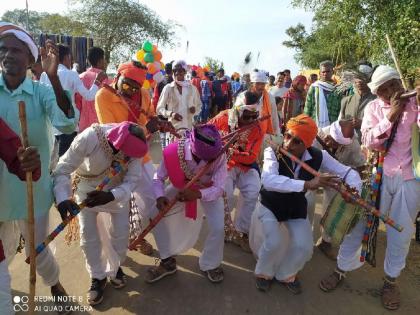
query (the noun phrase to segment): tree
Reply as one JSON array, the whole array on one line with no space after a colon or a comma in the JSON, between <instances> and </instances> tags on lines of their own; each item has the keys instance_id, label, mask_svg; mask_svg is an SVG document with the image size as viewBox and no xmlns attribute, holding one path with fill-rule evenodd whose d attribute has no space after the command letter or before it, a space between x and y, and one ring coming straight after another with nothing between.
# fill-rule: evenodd
<instances>
[{"instance_id":1,"label":"tree","mask_svg":"<svg viewBox=\"0 0 420 315\"><path fill-rule=\"evenodd\" d=\"M209 57L205 57L204 60L204 67L208 67L210 70L211 71L215 73L220 69L224 68L224 64L223 62L213 58Z\"/></svg>"},{"instance_id":2,"label":"tree","mask_svg":"<svg viewBox=\"0 0 420 315\"><path fill-rule=\"evenodd\" d=\"M16 9L11 11L6 11L1 18L2 21L9 22L22 27L33 33L41 33L42 29L40 25L40 20L49 14L45 12L29 11L29 20L28 18L29 25L27 25L27 15L25 9Z\"/></svg>"},{"instance_id":3,"label":"tree","mask_svg":"<svg viewBox=\"0 0 420 315\"><path fill-rule=\"evenodd\" d=\"M101 47L105 50L105 55L108 62L112 59L115 64L119 63L122 59L132 55L142 44L146 39L153 41L159 45L165 45L174 46L175 34L174 30L178 25L171 21L164 22L157 14L146 6L135 1L129 0L74 0L72 4L79 5L69 13L78 21L87 27L88 35L94 38L95 44Z\"/></svg>"},{"instance_id":4,"label":"tree","mask_svg":"<svg viewBox=\"0 0 420 315\"><path fill-rule=\"evenodd\" d=\"M39 24L40 27L44 33L55 34L62 34L74 36L85 36L87 33L87 27L82 23L78 21L72 19L68 16L63 16L59 14L49 14L44 17L40 19Z\"/></svg>"},{"instance_id":5,"label":"tree","mask_svg":"<svg viewBox=\"0 0 420 315\"><path fill-rule=\"evenodd\" d=\"M402 70L406 78L413 80L416 76L416 68L420 63L420 22L418 18L420 10L420 2L415 0L295 0L291 3L296 7L301 7L315 12L313 23L312 32L308 35L301 26L292 27L286 31L292 40L283 42L286 46L296 49L297 53L295 59L304 66L313 67L315 59L321 56L326 56L337 64L344 63L351 65L359 59L367 59L376 63L392 63L386 40L384 34L389 34L393 42L394 47L398 55Z\"/></svg>"}]
</instances>

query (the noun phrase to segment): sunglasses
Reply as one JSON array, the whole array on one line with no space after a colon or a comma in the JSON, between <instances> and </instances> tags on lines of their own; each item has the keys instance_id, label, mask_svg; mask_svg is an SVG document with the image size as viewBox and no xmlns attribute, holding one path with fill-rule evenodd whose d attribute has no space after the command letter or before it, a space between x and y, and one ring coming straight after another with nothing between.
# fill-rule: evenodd
<instances>
[{"instance_id":1,"label":"sunglasses","mask_svg":"<svg viewBox=\"0 0 420 315\"><path fill-rule=\"evenodd\" d=\"M292 143L296 145L302 145L304 144L302 140L300 138L296 137L295 136L291 134L286 132L284 135L284 140L289 141L291 142L289 143Z\"/></svg>"},{"instance_id":2,"label":"sunglasses","mask_svg":"<svg viewBox=\"0 0 420 315\"><path fill-rule=\"evenodd\" d=\"M122 90L125 91L132 91L133 93L137 93L140 89L139 87L135 87L125 82L124 81L121 85Z\"/></svg>"}]
</instances>

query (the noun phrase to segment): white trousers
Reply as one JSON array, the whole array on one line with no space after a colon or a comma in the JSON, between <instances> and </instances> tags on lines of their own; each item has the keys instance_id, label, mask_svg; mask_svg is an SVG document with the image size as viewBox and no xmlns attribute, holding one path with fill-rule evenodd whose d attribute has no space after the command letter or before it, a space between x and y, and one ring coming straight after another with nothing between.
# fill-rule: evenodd
<instances>
[{"instance_id":1,"label":"white trousers","mask_svg":"<svg viewBox=\"0 0 420 315\"><path fill-rule=\"evenodd\" d=\"M246 172L237 167L233 167L228 173L225 186L225 190L227 195L229 208L231 212L234 207L234 191L236 186L240 192L236 209L237 209L234 220L235 229L240 232L248 234L250 226L252 214L254 212L258 198L261 185L261 181L258 172L254 169L250 169Z\"/></svg>"},{"instance_id":2,"label":"white trousers","mask_svg":"<svg viewBox=\"0 0 420 315\"><path fill-rule=\"evenodd\" d=\"M308 219L294 219L279 223L271 211L259 203L256 210L253 214L251 228L250 245L257 257L257 262L255 270L256 275L262 275L269 278L275 278L280 281L286 280L295 275L304 267L305 263L311 259L313 251L313 241L311 225Z\"/></svg>"},{"instance_id":3,"label":"white trousers","mask_svg":"<svg viewBox=\"0 0 420 315\"><path fill-rule=\"evenodd\" d=\"M153 188L153 178L155 171L152 160L142 165L142 176L133 192L134 197L141 217L142 229L148 224L148 219L152 217L152 210L155 205L156 199L155 194Z\"/></svg>"},{"instance_id":4,"label":"white trousers","mask_svg":"<svg viewBox=\"0 0 420 315\"><path fill-rule=\"evenodd\" d=\"M128 247L129 229L129 215L128 205L119 212L101 213L101 220L98 221L98 214L105 208L96 207L88 209L82 210L79 215L80 233L80 244L86 259L86 268L92 278L101 280L108 276L114 277L118 268L124 261L126 257Z\"/></svg>"},{"instance_id":5,"label":"white trousers","mask_svg":"<svg viewBox=\"0 0 420 315\"><path fill-rule=\"evenodd\" d=\"M401 175L397 175L390 177L384 175L381 190L380 211L387 214L397 223L403 226L403 231L399 232L391 227L386 226L387 245L385 254L384 267L385 274L391 277L398 277L405 266L405 263L414 229L414 223L420 202L420 182L414 180L404 181ZM359 260L361 249L361 244L365 227L365 223L361 221L356 226L351 233L346 236L339 250L337 261L339 268L344 271L350 271L358 268L363 265Z\"/></svg>"},{"instance_id":6,"label":"white trousers","mask_svg":"<svg viewBox=\"0 0 420 315\"><path fill-rule=\"evenodd\" d=\"M178 202L174 207L156 226L152 231L158 248L161 260L182 253L194 246L198 239L202 224L202 211L198 209L197 221L185 217L184 203ZM209 230L205 242L202 254L199 259L199 266L202 271L210 270L219 267L223 259L224 239L224 209L223 200L220 196L217 200L208 202L199 200L197 205L202 207L205 215ZM170 185L166 190L166 196L170 199L179 191ZM154 206L155 216L158 210Z\"/></svg>"}]
</instances>

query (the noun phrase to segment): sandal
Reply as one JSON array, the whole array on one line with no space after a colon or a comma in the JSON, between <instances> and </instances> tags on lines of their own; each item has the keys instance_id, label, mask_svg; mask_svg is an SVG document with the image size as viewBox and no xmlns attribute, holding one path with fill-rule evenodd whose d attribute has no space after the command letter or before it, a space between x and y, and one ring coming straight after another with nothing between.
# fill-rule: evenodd
<instances>
[{"instance_id":1,"label":"sandal","mask_svg":"<svg viewBox=\"0 0 420 315\"><path fill-rule=\"evenodd\" d=\"M224 273L222 268L221 267L217 267L217 268L205 271L204 272L209 280L214 283L218 283L224 280Z\"/></svg>"},{"instance_id":2,"label":"sandal","mask_svg":"<svg viewBox=\"0 0 420 315\"><path fill-rule=\"evenodd\" d=\"M147 240L143 239L138 246L139 251L144 255L151 256L153 253L153 247Z\"/></svg>"},{"instance_id":3,"label":"sandal","mask_svg":"<svg viewBox=\"0 0 420 315\"><path fill-rule=\"evenodd\" d=\"M386 309L391 310L396 310L399 308L401 300L400 295L400 291L395 278L385 277L384 280L384 285L381 291L382 295L381 300L382 300L382 304Z\"/></svg>"},{"instance_id":4,"label":"sandal","mask_svg":"<svg viewBox=\"0 0 420 315\"><path fill-rule=\"evenodd\" d=\"M279 282L284 286L291 292L295 295L301 294L302 293L302 289L301 284L297 277L295 277L295 279L291 282Z\"/></svg>"},{"instance_id":5,"label":"sandal","mask_svg":"<svg viewBox=\"0 0 420 315\"><path fill-rule=\"evenodd\" d=\"M320 289L324 291L325 292L330 292L337 288L344 280L346 276L345 272L341 271L337 268L336 268L333 273L328 276L322 280L319 284Z\"/></svg>"},{"instance_id":6,"label":"sandal","mask_svg":"<svg viewBox=\"0 0 420 315\"><path fill-rule=\"evenodd\" d=\"M164 261L160 261L159 265L152 267L151 267L147 270L147 274L145 280L148 283L153 283L169 275L173 274L177 271L177 267L175 258L172 257L167 260Z\"/></svg>"}]
</instances>

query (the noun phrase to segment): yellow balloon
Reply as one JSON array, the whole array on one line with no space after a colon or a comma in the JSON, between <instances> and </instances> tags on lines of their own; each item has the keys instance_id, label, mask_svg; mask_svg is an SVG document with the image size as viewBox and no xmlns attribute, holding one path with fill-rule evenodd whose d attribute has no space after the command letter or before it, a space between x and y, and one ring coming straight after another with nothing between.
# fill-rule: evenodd
<instances>
[{"instance_id":1,"label":"yellow balloon","mask_svg":"<svg viewBox=\"0 0 420 315\"><path fill-rule=\"evenodd\" d=\"M141 62L142 61L143 61L145 53L146 52L142 49L140 50L138 50L136 54L136 56L137 60Z\"/></svg>"},{"instance_id":2,"label":"yellow balloon","mask_svg":"<svg viewBox=\"0 0 420 315\"><path fill-rule=\"evenodd\" d=\"M145 80L143 83L142 88L147 89L151 88L150 87L150 83L149 80Z\"/></svg>"}]
</instances>

